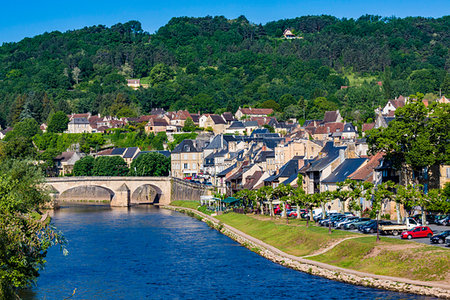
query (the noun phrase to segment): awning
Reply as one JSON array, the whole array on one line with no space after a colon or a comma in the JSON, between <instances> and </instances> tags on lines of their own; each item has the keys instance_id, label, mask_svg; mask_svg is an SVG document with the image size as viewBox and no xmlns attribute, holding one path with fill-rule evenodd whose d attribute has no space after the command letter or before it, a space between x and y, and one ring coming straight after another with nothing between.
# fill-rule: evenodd
<instances>
[{"instance_id":1,"label":"awning","mask_svg":"<svg viewBox=\"0 0 450 300\"><path fill-rule=\"evenodd\" d=\"M233 197L229 197L225 199L220 202L231 204L234 203L241 201L240 200Z\"/></svg>"}]
</instances>

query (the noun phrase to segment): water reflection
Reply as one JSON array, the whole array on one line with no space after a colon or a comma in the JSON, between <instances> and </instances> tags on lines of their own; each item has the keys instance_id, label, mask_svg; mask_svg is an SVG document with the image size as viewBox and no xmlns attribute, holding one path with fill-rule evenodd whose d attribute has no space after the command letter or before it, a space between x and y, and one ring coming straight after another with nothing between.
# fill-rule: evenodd
<instances>
[{"instance_id":1,"label":"water reflection","mask_svg":"<svg viewBox=\"0 0 450 300\"><path fill-rule=\"evenodd\" d=\"M427 299L422 297L366 288L335 282L288 269L273 263L240 246L235 242L193 218L171 211L148 206L133 207L129 209L112 209L106 206L78 206L76 207L65 207L55 212L53 221L64 233L69 241L68 249L71 255L65 257L55 248L49 252L47 265L33 290L23 295L25 299L63 299L69 297L76 287L76 293L71 299L218 299L240 298L259 299L284 299L288 298L325 299Z\"/></svg>"}]
</instances>

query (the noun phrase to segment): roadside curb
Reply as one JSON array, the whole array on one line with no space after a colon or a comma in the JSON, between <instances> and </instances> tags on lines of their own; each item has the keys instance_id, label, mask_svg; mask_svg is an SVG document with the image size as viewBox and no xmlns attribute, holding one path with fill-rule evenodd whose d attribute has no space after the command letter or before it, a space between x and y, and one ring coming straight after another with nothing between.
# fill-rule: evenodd
<instances>
[{"instance_id":1,"label":"roadside curb","mask_svg":"<svg viewBox=\"0 0 450 300\"><path fill-rule=\"evenodd\" d=\"M450 299L450 286L445 284L412 280L404 278L386 276L367 273L339 267L288 254L235 228L223 223L217 219L194 209L174 206L160 206L164 208L187 214L200 220L206 223L211 227L226 235L252 251L278 264L313 275L320 276L329 279L342 282L369 287L407 293L438 297L446 299ZM330 249L326 248L327 252L345 240L341 240L338 244L334 244ZM314 253L312 256L319 255Z\"/></svg>"}]
</instances>

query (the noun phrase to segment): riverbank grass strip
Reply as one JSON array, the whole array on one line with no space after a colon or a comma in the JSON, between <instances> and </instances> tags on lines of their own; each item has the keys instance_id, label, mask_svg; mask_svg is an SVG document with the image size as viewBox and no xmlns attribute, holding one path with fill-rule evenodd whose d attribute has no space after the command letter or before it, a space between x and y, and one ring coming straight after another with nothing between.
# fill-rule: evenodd
<instances>
[{"instance_id":1,"label":"riverbank grass strip","mask_svg":"<svg viewBox=\"0 0 450 300\"><path fill-rule=\"evenodd\" d=\"M431 246L389 238L383 238L378 244L375 237L363 237L355 239L346 240L329 251L320 255L308 257L308 259L334 265L344 268L380 275L400 277L424 281L444 281L449 278L450 256L450 251Z\"/></svg>"},{"instance_id":2,"label":"riverbank grass strip","mask_svg":"<svg viewBox=\"0 0 450 300\"><path fill-rule=\"evenodd\" d=\"M273 222L257 220L249 216L233 213L228 213L215 217L223 222L237 229L279 249L289 254L300 256L311 254L338 240L352 235L353 234L341 231L336 231L331 235L328 234L328 229L314 226L307 227L305 226L296 226L281 224L276 224Z\"/></svg>"}]
</instances>

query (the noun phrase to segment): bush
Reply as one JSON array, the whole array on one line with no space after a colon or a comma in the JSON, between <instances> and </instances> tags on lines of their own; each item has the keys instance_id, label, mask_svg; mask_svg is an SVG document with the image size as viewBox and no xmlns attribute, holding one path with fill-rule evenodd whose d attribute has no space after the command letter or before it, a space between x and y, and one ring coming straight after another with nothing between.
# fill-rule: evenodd
<instances>
[{"instance_id":1,"label":"bush","mask_svg":"<svg viewBox=\"0 0 450 300\"><path fill-rule=\"evenodd\" d=\"M128 174L129 170L127 165L123 158L118 156L102 156L96 158L93 165L92 176L124 176Z\"/></svg>"}]
</instances>

